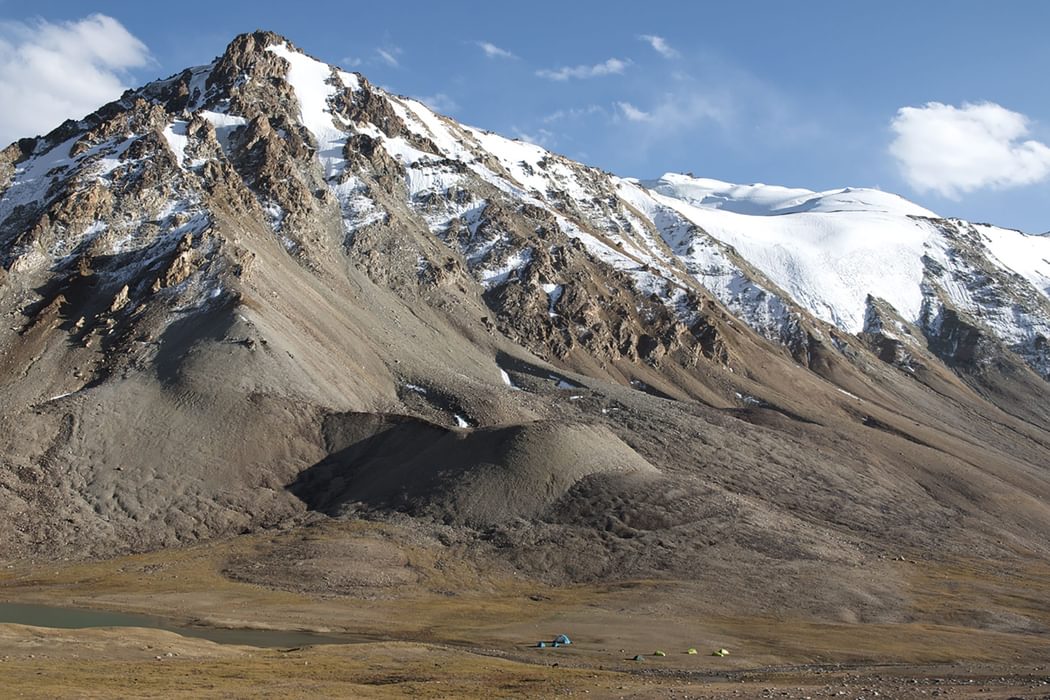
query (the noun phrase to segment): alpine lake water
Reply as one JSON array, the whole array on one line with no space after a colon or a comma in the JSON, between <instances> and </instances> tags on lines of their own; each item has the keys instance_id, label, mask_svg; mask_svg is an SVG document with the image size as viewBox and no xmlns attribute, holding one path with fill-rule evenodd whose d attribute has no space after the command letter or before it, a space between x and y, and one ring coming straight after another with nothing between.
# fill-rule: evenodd
<instances>
[{"instance_id":1,"label":"alpine lake water","mask_svg":"<svg viewBox=\"0 0 1050 700\"><path fill-rule=\"evenodd\" d=\"M153 615L30 604L0 602L0 623L15 624L49 628L70 629L133 627L164 630L188 637L205 639L220 644L244 645L265 648L287 648L326 644L348 644L375 640L349 634L327 634L304 631L234 628L226 628L179 624L169 619Z\"/></svg>"}]
</instances>

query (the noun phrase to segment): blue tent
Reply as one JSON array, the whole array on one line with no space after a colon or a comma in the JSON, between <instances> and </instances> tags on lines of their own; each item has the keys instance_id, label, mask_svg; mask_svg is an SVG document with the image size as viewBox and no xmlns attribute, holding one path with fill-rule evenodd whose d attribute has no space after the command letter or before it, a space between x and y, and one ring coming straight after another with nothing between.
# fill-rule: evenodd
<instances>
[{"instance_id":1,"label":"blue tent","mask_svg":"<svg viewBox=\"0 0 1050 700\"><path fill-rule=\"evenodd\" d=\"M563 633L555 638L554 643L561 645L569 645L572 643L568 636Z\"/></svg>"}]
</instances>

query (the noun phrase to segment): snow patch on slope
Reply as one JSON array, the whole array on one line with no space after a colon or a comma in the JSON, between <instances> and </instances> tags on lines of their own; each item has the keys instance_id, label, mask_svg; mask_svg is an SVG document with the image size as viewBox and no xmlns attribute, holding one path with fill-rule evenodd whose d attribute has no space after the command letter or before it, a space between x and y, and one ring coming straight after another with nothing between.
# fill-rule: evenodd
<instances>
[{"instance_id":1,"label":"snow patch on slope","mask_svg":"<svg viewBox=\"0 0 1050 700\"><path fill-rule=\"evenodd\" d=\"M852 333L863 331L867 295L883 298L908 320L917 320L922 306L923 256L930 233L929 228L906 216L878 210L826 211L813 210L775 216L743 214L724 209L696 206L669 194L670 188L662 187L661 192L652 192L656 201L673 210L719 241L733 247L743 258L760 270L802 306L819 318Z\"/></svg>"},{"instance_id":2,"label":"snow patch on slope","mask_svg":"<svg viewBox=\"0 0 1050 700\"><path fill-rule=\"evenodd\" d=\"M229 154L231 150L230 143L230 136L234 130L247 124L247 120L240 116L209 110L201 111L201 116L210 122L215 130L217 139L226 154Z\"/></svg>"},{"instance_id":3,"label":"snow patch on slope","mask_svg":"<svg viewBox=\"0 0 1050 700\"><path fill-rule=\"evenodd\" d=\"M981 234L984 244L1002 266L1021 275L1046 296L1050 297L1050 237L1027 235L1018 231L982 224L973 224L973 228Z\"/></svg>"},{"instance_id":4,"label":"snow patch on slope","mask_svg":"<svg viewBox=\"0 0 1050 700\"><path fill-rule=\"evenodd\" d=\"M342 71L334 71L331 66L290 49L285 43L266 48L289 62L287 80L292 87L299 103L302 123L310 131L317 143L319 159L326 179L340 203L345 234L349 237L362 228L385 220L387 213L367 195L367 188L359 178L346 176L347 163L343 156L346 142L350 134L350 125L332 110L330 102L342 90L358 91L362 89L360 81L356 75ZM379 132L373 128L362 130L374 135Z\"/></svg>"},{"instance_id":5,"label":"snow patch on slope","mask_svg":"<svg viewBox=\"0 0 1050 700\"><path fill-rule=\"evenodd\" d=\"M294 90L300 106L302 124L313 134L318 146L318 156L323 166L326 178L331 178L342 172L345 162L342 156L343 148L348 136L346 132L336 127L329 102L336 94L339 88L333 83L333 70L329 65L292 50L285 44L271 45L266 49L289 61L287 80Z\"/></svg>"},{"instance_id":6,"label":"snow patch on slope","mask_svg":"<svg viewBox=\"0 0 1050 700\"><path fill-rule=\"evenodd\" d=\"M188 124L185 120L174 120L163 129L162 133L172 152L180 169L184 169L185 150L188 143L187 128Z\"/></svg>"},{"instance_id":7,"label":"snow patch on slope","mask_svg":"<svg viewBox=\"0 0 1050 700\"><path fill-rule=\"evenodd\" d=\"M616 179L617 194L648 219L660 234L664 243L684 266L689 274L719 299L731 312L768 339L783 343L794 341L793 334L797 324L795 314L781 297L746 273L730 257L724 245L702 231L673 208L657 201L652 194L630 180Z\"/></svg>"}]
</instances>

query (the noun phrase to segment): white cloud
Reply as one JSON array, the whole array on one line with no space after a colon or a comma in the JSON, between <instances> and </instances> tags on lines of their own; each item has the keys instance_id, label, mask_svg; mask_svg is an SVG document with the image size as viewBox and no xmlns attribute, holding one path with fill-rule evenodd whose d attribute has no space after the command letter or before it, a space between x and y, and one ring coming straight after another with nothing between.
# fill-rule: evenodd
<instances>
[{"instance_id":1,"label":"white cloud","mask_svg":"<svg viewBox=\"0 0 1050 700\"><path fill-rule=\"evenodd\" d=\"M1011 111L995 103L963 104L961 108L931 101L922 107L903 107L891 121L891 128L896 135L889 148L908 184L919 192L932 191L956 200L962 194L983 188L1003 189L1036 183L1050 176L1050 147L1040 142L1025 138L1029 133L1029 120L1025 115Z\"/></svg>"},{"instance_id":2,"label":"white cloud","mask_svg":"<svg viewBox=\"0 0 1050 700\"><path fill-rule=\"evenodd\" d=\"M80 118L121 95L126 88L127 70L147 65L151 60L147 47L116 20L102 14L94 14L80 20L60 23L36 22L0 22L0 106L0 147L18 138L46 133L68 118Z\"/></svg>"},{"instance_id":3,"label":"white cloud","mask_svg":"<svg viewBox=\"0 0 1050 700\"><path fill-rule=\"evenodd\" d=\"M362 65L362 59L355 57L351 56L347 56L340 59L339 63L341 67L346 68L354 68L358 67Z\"/></svg>"},{"instance_id":4,"label":"white cloud","mask_svg":"<svg viewBox=\"0 0 1050 700\"><path fill-rule=\"evenodd\" d=\"M486 41L478 41L476 43L483 51L488 58L516 58L516 56L511 52Z\"/></svg>"},{"instance_id":5,"label":"white cloud","mask_svg":"<svg viewBox=\"0 0 1050 700\"><path fill-rule=\"evenodd\" d=\"M563 67L556 69L544 69L536 72L536 76L557 81L566 81L572 78L583 79L623 73L630 61L615 58L611 58L601 63L589 66L583 65L572 67Z\"/></svg>"},{"instance_id":6,"label":"white cloud","mask_svg":"<svg viewBox=\"0 0 1050 700\"><path fill-rule=\"evenodd\" d=\"M402 50L396 47L392 47L387 49L380 48L376 49L376 53L383 62L392 67L399 67L399 63L397 56L401 54Z\"/></svg>"},{"instance_id":7,"label":"white cloud","mask_svg":"<svg viewBox=\"0 0 1050 700\"><path fill-rule=\"evenodd\" d=\"M649 113L639 109L630 103L628 102L618 102L617 104L623 115L625 117L630 121L640 122L649 121L652 119L652 115Z\"/></svg>"},{"instance_id":8,"label":"white cloud","mask_svg":"<svg viewBox=\"0 0 1050 700\"><path fill-rule=\"evenodd\" d=\"M679 57L679 52L669 45L664 38L656 35L640 35L639 39L650 44L651 47L665 58L671 59Z\"/></svg>"},{"instance_id":9,"label":"white cloud","mask_svg":"<svg viewBox=\"0 0 1050 700\"><path fill-rule=\"evenodd\" d=\"M453 98L443 93L437 93L429 96L424 96L416 98L432 110L440 113L449 114L453 113L460 108Z\"/></svg>"},{"instance_id":10,"label":"white cloud","mask_svg":"<svg viewBox=\"0 0 1050 700\"><path fill-rule=\"evenodd\" d=\"M599 105L592 104L584 107L576 107L565 109L559 109L543 117L542 122L548 124L562 121L578 119L596 114L603 114L607 111Z\"/></svg>"},{"instance_id":11,"label":"white cloud","mask_svg":"<svg viewBox=\"0 0 1050 700\"><path fill-rule=\"evenodd\" d=\"M699 124L706 122L714 122L724 127L731 127L733 107L728 103L724 103L702 92L670 92L648 109L642 109L629 102L621 101L616 103L619 115L631 122L649 125L651 131L668 136L687 130L695 129Z\"/></svg>"}]
</instances>

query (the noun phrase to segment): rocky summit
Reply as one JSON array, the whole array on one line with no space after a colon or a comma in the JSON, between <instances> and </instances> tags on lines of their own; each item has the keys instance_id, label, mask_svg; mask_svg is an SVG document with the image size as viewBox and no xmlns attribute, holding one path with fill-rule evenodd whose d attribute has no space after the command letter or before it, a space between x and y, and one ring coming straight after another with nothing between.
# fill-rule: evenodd
<instances>
[{"instance_id":1,"label":"rocky summit","mask_svg":"<svg viewBox=\"0 0 1050 700\"><path fill-rule=\"evenodd\" d=\"M825 623L958 625L999 634L1050 630L1046 601L989 597L986 611L948 609L927 599L900 561L926 561L939 572L962 561L999 561L1027 585L1050 560L1050 239L940 216L887 192L850 188L825 192L726 183L674 173L652 181L618 177L532 145L462 124L308 55L275 33L239 35L216 61L144 86L45 136L20 140L0 152L0 507L7 522L0 558L9 562L90 561L272 534L368 525L409 546L540 585L687 581L702 614L769 616L784 612ZM405 580L444 591L423 561L309 539L231 555L222 565L227 578L318 595L349 595L367 584L388 592Z\"/></svg>"}]
</instances>

